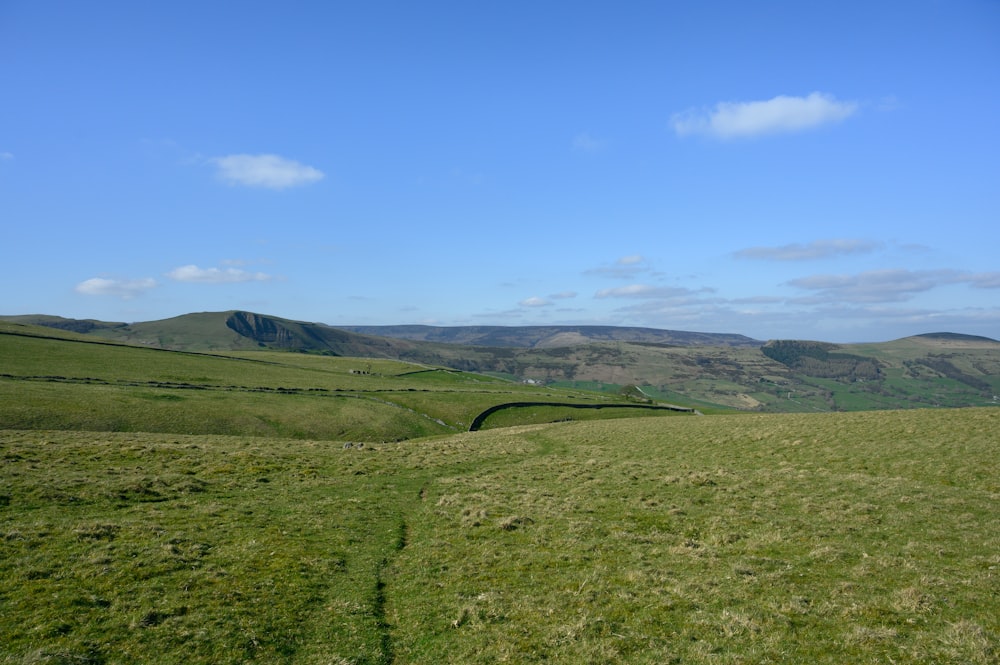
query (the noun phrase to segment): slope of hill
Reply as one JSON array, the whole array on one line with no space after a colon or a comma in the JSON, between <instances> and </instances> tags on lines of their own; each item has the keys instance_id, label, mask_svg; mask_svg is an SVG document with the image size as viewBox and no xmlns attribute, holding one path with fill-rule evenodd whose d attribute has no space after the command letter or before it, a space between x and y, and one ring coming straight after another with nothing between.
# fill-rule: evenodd
<instances>
[{"instance_id":1,"label":"slope of hill","mask_svg":"<svg viewBox=\"0 0 1000 665\"><path fill-rule=\"evenodd\" d=\"M319 324L300 322L242 311L227 311L189 314L164 320L136 323L125 326L100 328L92 332L97 335L126 342L176 350L201 351L219 351L263 348L310 352L341 356L359 356L390 357L398 355L395 342L365 337Z\"/></svg>"},{"instance_id":2,"label":"slope of hill","mask_svg":"<svg viewBox=\"0 0 1000 665\"><path fill-rule=\"evenodd\" d=\"M549 348L612 341L651 343L682 346L713 346L756 347L763 343L743 335L733 334L692 332L634 327L602 326L470 326L442 327L418 325L358 326L336 326L360 334L418 341L428 341L471 346L526 348Z\"/></svg>"},{"instance_id":3,"label":"slope of hill","mask_svg":"<svg viewBox=\"0 0 1000 665\"><path fill-rule=\"evenodd\" d=\"M637 405L623 396L607 396L514 383L502 379L393 360L346 358L262 350L208 354L130 345L61 330L0 322L0 428L132 431L374 441L398 440L483 427L495 427L487 416L501 410L506 423L512 415L538 422L643 415L670 415L678 410L656 405ZM531 412L515 409L529 405L536 408Z\"/></svg>"},{"instance_id":4,"label":"slope of hill","mask_svg":"<svg viewBox=\"0 0 1000 665\"><path fill-rule=\"evenodd\" d=\"M161 320L124 324L37 315L0 317L0 320L78 332L135 345L174 350L193 351L224 351L258 349L273 349L298 351L346 356L396 357L410 345L392 340L367 337L319 324L294 321L277 317L241 311L193 313Z\"/></svg>"},{"instance_id":5,"label":"slope of hill","mask_svg":"<svg viewBox=\"0 0 1000 665\"><path fill-rule=\"evenodd\" d=\"M14 316L0 316L0 320L28 325L35 325L85 334L104 329L112 329L126 326L128 324L117 322L106 322L90 319L73 319L48 315L16 315Z\"/></svg>"},{"instance_id":6,"label":"slope of hill","mask_svg":"<svg viewBox=\"0 0 1000 665\"><path fill-rule=\"evenodd\" d=\"M993 339L950 333L931 333L878 344L838 344L791 340L773 340L765 344L739 336L713 336L646 329L598 327L497 327L437 328L420 326L354 327L359 330L393 332L408 338L377 337L317 323L308 323L241 311L189 314L165 320L130 324L73 321L56 317L32 317L62 330L85 330L89 336L152 347L194 351L276 350L349 357L386 358L489 374L515 380L617 394L628 385L636 385L653 398L677 403L765 411L814 411L982 405L1000 402L1000 343ZM457 343L473 340L480 344L474 346Z\"/></svg>"},{"instance_id":7,"label":"slope of hill","mask_svg":"<svg viewBox=\"0 0 1000 665\"><path fill-rule=\"evenodd\" d=\"M915 336L908 339L915 339L919 341L927 341L933 343L938 343L944 346L969 347L991 347L999 343L997 340L988 337L945 332L940 332L936 333L927 333Z\"/></svg>"}]
</instances>

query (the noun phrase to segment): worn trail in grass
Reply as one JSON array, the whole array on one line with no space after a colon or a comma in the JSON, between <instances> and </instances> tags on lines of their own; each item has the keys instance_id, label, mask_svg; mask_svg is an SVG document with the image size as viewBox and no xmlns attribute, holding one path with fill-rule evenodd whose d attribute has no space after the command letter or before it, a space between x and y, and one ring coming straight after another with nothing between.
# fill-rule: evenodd
<instances>
[{"instance_id":1,"label":"worn trail in grass","mask_svg":"<svg viewBox=\"0 0 1000 665\"><path fill-rule=\"evenodd\" d=\"M952 662L991 663L997 660L1000 475L996 463L1000 410L644 419L539 425L380 445L229 437L14 431L0 432L0 662L384 663L491 662Z\"/></svg>"}]
</instances>

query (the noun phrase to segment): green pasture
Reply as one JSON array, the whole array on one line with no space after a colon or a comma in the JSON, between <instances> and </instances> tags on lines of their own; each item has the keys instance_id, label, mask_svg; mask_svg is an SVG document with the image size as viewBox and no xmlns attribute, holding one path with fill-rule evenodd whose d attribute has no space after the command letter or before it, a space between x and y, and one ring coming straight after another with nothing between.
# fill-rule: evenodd
<instances>
[{"instance_id":1,"label":"green pasture","mask_svg":"<svg viewBox=\"0 0 1000 665\"><path fill-rule=\"evenodd\" d=\"M69 333L4 323L0 325L0 428L217 434L313 439L392 441L466 430L478 414L500 403L526 400L560 402L604 403L618 399L580 391L544 389L477 374L393 360L333 357L286 352L235 352L226 355L180 352L102 342Z\"/></svg>"},{"instance_id":2,"label":"green pasture","mask_svg":"<svg viewBox=\"0 0 1000 665\"><path fill-rule=\"evenodd\" d=\"M996 460L1000 410L982 409L647 418L531 425L381 444L239 436L5 430L0 438L0 663L533 663L996 663L1000 646L1000 520L1000 472Z\"/></svg>"}]
</instances>

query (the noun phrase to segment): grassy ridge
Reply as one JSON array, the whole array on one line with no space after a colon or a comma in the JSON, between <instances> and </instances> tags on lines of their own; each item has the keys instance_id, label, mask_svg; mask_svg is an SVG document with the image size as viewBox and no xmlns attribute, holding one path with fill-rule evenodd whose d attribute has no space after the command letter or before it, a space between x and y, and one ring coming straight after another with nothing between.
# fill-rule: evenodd
<instances>
[{"instance_id":1,"label":"grassy ridge","mask_svg":"<svg viewBox=\"0 0 1000 665\"><path fill-rule=\"evenodd\" d=\"M90 339L115 339L152 347L229 353L247 349L299 350L327 355L387 358L490 374L516 380L529 379L554 387L593 385L615 392L625 385L641 385L647 393L682 397L678 401L703 407L771 412L800 412L906 408L983 406L997 403L1000 386L1000 342L986 338L938 333L873 344L836 344L778 339L762 346L732 337L621 328L590 329L589 344L576 344L589 336L546 329L502 328L466 330L474 335L466 338L457 328L445 331L444 339L523 345L527 334L555 334L542 348L508 348L369 337L329 327L245 312L218 312L185 315L166 320L128 325L62 320L39 316L9 317L22 323L33 322L90 332ZM654 342L680 333L683 347ZM560 346L567 333L575 343ZM718 346L685 346L697 341Z\"/></svg>"},{"instance_id":2,"label":"grassy ridge","mask_svg":"<svg viewBox=\"0 0 1000 665\"><path fill-rule=\"evenodd\" d=\"M392 360L326 357L284 352L236 352L229 355L189 353L100 342L71 333L0 323L0 428L106 431L143 431L198 434L229 434L335 440L391 441L466 430L477 414L500 403L524 400L613 404L621 399L574 391L542 389L480 375Z\"/></svg>"},{"instance_id":3,"label":"grassy ridge","mask_svg":"<svg viewBox=\"0 0 1000 665\"><path fill-rule=\"evenodd\" d=\"M391 444L344 447L330 442L137 434L7 431L0 434L0 662L386 663L549 662L709 663L794 662L994 663L998 654L1000 533L995 516L1000 484L994 449L1000 414L993 408L848 414L730 416L583 422L509 428Z\"/></svg>"}]
</instances>

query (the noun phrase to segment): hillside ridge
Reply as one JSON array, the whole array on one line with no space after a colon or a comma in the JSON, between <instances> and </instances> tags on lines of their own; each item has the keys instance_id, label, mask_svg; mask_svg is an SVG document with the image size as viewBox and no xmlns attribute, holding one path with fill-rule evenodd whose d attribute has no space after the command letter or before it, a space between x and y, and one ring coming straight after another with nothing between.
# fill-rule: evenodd
<instances>
[{"instance_id":1,"label":"hillside ridge","mask_svg":"<svg viewBox=\"0 0 1000 665\"><path fill-rule=\"evenodd\" d=\"M273 351L355 358L392 359L424 366L443 367L527 383L619 394L633 385L657 400L696 407L767 411L815 411L974 406L1000 403L1000 343L985 337L939 332L868 344L838 344L797 339L746 343L747 337L692 333L686 339L676 331L605 326L454 327L412 326L395 327L410 338L397 338L360 333L320 323L308 323L240 310L204 312L157 321L109 325L96 321L78 327L72 320L41 315L13 318L20 323L36 323L56 331L85 337L153 348L202 353ZM371 332L378 327L354 327Z\"/></svg>"},{"instance_id":2,"label":"hillside ridge","mask_svg":"<svg viewBox=\"0 0 1000 665\"><path fill-rule=\"evenodd\" d=\"M367 326L359 325L341 325L335 327L357 333L417 341L430 341L454 344L478 346L524 348L549 348L585 344L597 341L614 341L663 344L681 346L713 346L758 347L764 342L740 334L685 331L640 327L597 325L476 326L384 325Z\"/></svg>"},{"instance_id":3,"label":"hillside ridge","mask_svg":"<svg viewBox=\"0 0 1000 665\"><path fill-rule=\"evenodd\" d=\"M423 341L469 346L542 349L610 341L681 346L723 346L755 348L777 341L830 345L834 348L853 344L789 339L763 341L737 333L718 333L629 326L593 325L463 326L439 326L420 324L371 325L343 325L301 321L243 310L188 313L165 319L127 323L103 321L95 319L77 319L45 314L0 315L0 320L41 326L87 334L101 334L114 337L128 337L127 330L152 330L159 327L174 327L199 319L222 323L233 332L250 341L284 348L297 346L294 342L298 332L325 347L334 330L370 338L375 337L412 341ZM879 343L908 340L1000 344L1000 340L983 336L942 331L923 333ZM341 341L351 338L342 334Z\"/></svg>"}]
</instances>

